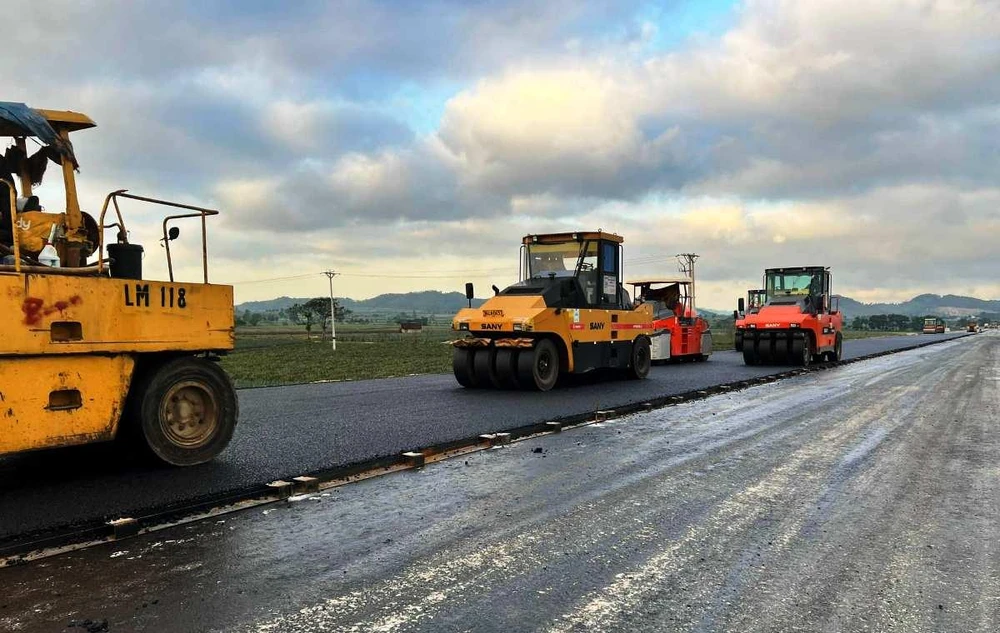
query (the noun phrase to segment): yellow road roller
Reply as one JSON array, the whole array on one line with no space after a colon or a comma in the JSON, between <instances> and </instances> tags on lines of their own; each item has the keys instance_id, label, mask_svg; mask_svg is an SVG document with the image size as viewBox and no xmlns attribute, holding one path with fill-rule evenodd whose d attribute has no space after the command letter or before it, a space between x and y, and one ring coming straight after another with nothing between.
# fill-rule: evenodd
<instances>
[{"instance_id":1,"label":"yellow road roller","mask_svg":"<svg viewBox=\"0 0 1000 633\"><path fill-rule=\"evenodd\" d=\"M237 420L237 398L230 380L217 364L217 355L233 348L234 340L233 287L208 284L206 219L217 211L114 191L106 197L98 218L81 211L74 180L78 164L69 134L96 126L88 116L76 112L34 109L20 103L0 102L0 135L9 143L0 157L0 339L0 456L26 451L127 438L142 451L170 465L187 466L214 458L230 442ZM167 260L169 280L149 280L142 274L143 246L131 242L119 202L126 200L165 205L173 209L162 221L162 242ZM180 233L175 221L183 219L200 226L202 278L199 282L175 281L170 246ZM40 201L32 188L40 184L51 162L64 186L65 197Z\"/></svg>"},{"instance_id":2,"label":"yellow road roller","mask_svg":"<svg viewBox=\"0 0 1000 633\"><path fill-rule=\"evenodd\" d=\"M634 306L622 283L622 236L601 231L531 235L522 238L519 281L497 293L480 307L472 308L473 284L465 284L470 307L459 312L453 319L452 329L466 336L453 341L453 372L459 384L468 388L528 389L546 391L553 388L562 374L580 374L600 369L614 369L633 379L645 379L651 367L650 337L653 332L653 306L647 303Z\"/></svg>"}]
</instances>

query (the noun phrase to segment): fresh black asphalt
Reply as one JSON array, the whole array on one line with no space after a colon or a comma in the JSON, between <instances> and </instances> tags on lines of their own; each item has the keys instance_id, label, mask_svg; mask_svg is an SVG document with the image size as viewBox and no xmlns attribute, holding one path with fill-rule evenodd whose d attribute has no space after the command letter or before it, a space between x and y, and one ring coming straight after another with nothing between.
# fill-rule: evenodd
<instances>
[{"instance_id":1,"label":"fresh black asphalt","mask_svg":"<svg viewBox=\"0 0 1000 633\"><path fill-rule=\"evenodd\" d=\"M110 446L93 446L26 454L0 459L0 543L20 535L98 520L140 515L160 508L260 485L267 482L395 454L405 451L601 409L606 409L783 371L787 367L747 367L735 352L716 352L708 362L657 366L645 381L610 380L567 386L546 393L466 390L458 386L450 374L240 390L240 422L232 445L214 462L184 470L128 464ZM845 359L912 347L932 340L924 336L898 336L844 342ZM936 341L962 335L957 333L933 336Z\"/></svg>"}]
</instances>

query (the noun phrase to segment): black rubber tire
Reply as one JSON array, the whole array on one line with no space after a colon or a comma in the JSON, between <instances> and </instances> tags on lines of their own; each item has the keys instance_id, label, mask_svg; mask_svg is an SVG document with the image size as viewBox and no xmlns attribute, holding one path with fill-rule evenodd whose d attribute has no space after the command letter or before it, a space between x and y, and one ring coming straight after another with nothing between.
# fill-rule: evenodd
<instances>
[{"instance_id":1,"label":"black rubber tire","mask_svg":"<svg viewBox=\"0 0 1000 633\"><path fill-rule=\"evenodd\" d=\"M808 339L802 338L794 338L792 344L792 352L791 363L798 366L808 367L812 358L812 355Z\"/></svg>"},{"instance_id":2,"label":"black rubber tire","mask_svg":"<svg viewBox=\"0 0 1000 633\"><path fill-rule=\"evenodd\" d=\"M500 388L501 384L496 369L495 362L497 350L491 347L489 348L480 348L475 351L473 362L473 368L477 384L483 387L491 387Z\"/></svg>"},{"instance_id":3,"label":"black rubber tire","mask_svg":"<svg viewBox=\"0 0 1000 633\"><path fill-rule=\"evenodd\" d=\"M756 356L758 364L766 365L774 362L773 344L773 340L770 334L765 333L759 337L756 347Z\"/></svg>"},{"instance_id":4,"label":"black rubber tire","mask_svg":"<svg viewBox=\"0 0 1000 633\"><path fill-rule=\"evenodd\" d=\"M777 345L781 351L781 358L775 360L775 364L781 365L792 364L797 364L798 362L797 348L794 342L798 339L793 338L783 339L779 339Z\"/></svg>"},{"instance_id":5,"label":"black rubber tire","mask_svg":"<svg viewBox=\"0 0 1000 633\"><path fill-rule=\"evenodd\" d=\"M133 425L128 435L139 443L142 450L160 462L174 466L192 466L210 461L225 449L232 437L238 420L238 401L231 381L226 373L213 361L198 357L182 357L169 360L158 366L147 368L130 391L129 400L130 415L126 423ZM185 438L182 431L209 423L213 427L202 437ZM173 415L184 415L180 421L171 422ZM205 418L215 418L213 424Z\"/></svg>"},{"instance_id":6,"label":"black rubber tire","mask_svg":"<svg viewBox=\"0 0 1000 633\"><path fill-rule=\"evenodd\" d=\"M743 343L744 337L742 332L736 332L734 336L734 348L736 352L741 352L743 348Z\"/></svg>"},{"instance_id":7,"label":"black rubber tire","mask_svg":"<svg viewBox=\"0 0 1000 633\"><path fill-rule=\"evenodd\" d=\"M522 388L535 389L542 391L550 391L558 381L560 369L560 357L555 344L550 339L540 339L532 350L522 350L518 355L518 380Z\"/></svg>"},{"instance_id":8,"label":"black rubber tire","mask_svg":"<svg viewBox=\"0 0 1000 633\"><path fill-rule=\"evenodd\" d=\"M838 332L836 336L835 349L832 355L834 361L839 363L842 359L842 354L843 338L842 334Z\"/></svg>"},{"instance_id":9,"label":"black rubber tire","mask_svg":"<svg viewBox=\"0 0 1000 633\"><path fill-rule=\"evenodd\" d=\"M627 370L627 375L630 379L639 380L645 379L649 374L651 366L651 345L649 339L644 336L640 336L633 341L631 357L629 366Z\"/></svg>"},{"instance_id":10,"label":"black rubber tire","mask_svg":"<svg viewBox=\"0 0 1000 633\"><path fill-rule=\"evenodd\" d=\"M495 366L495 372L500 384L500 388L507 389L515 389L519 388L517 359L519 350L515 348L503 348L496 351Z\"/></svg>"},{"instance_id":11,"label":"black rubber tire","mask_svg":"<svg viewBox=\"0 0 1000 633\"><path fill-rule=\"evenodd\" d=\"M474 355L474 349L454 347L453 350L453 372L457 381L464 387L469 388L476 388L478 385L473 365Z\"/></svg>"},{"instance_id":12,"label":"black rubber tire","mask_svg":"<svg viewBox=\"0 0 1000 633\"><path fill-rule=\"evenodd\" d=\"M759 361L757 357L753 338L744 338L742 352L745 365L752 366L759 364Z\"/></svg>"}]
</instances>

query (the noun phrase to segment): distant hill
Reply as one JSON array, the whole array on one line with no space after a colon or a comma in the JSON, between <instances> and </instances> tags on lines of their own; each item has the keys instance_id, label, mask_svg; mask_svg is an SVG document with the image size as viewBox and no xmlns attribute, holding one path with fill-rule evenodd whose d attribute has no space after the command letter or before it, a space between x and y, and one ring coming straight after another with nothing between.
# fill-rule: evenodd
<instances>
[{"instance_id":1,"label":"distant hill","mask_svg":"<svg viewBox=\"0 0 1000 633\"><path fill-rule=\"evenodd\" d=\"M909 316L920 316L929 315L945 317L958 317L1000 312L1000 300L985 300L972 297L949 295L922 294L902 303L862 303L843 296L840 301L841 308L847 317L860 316L868 316L876 314L901 314Z\"/></svg>"},{"instance_id":2,"label":"distant hill","mask_svg":"<svg viewBox=\"0 0 1000 633\"><path fill-rule=\"evenodd\" d=\"M929 315L945 317L971 316L986 313L1000 313L1000 300L985 300L972 297L949 295L922 294L902 303L862 303L848 297L841 297L840 306L846 317L867 316L878 314L901 314L909 316L920 316ZM458 292L420 291L419 292L383 294L372 298L363 300L340 298L342 305L356 313L377 312L407 313L414 312L424 315L437 314L451 314L468 305L464 294ZM295 298L285 296L274 299L241 303L236 306L237 311L265 312L286 309L294 304L306 302L310 297ZM732 312L699 308L699 312L730 316ZM473 306L479 307L485 299L474 299Z\"/></svg>"},{"instance_id":3,"label":"distant hill","mask_svg":"<svg viewBox=\"0 0 1000 633\"><path fill-rule=\"evenodd\" d=\"M459 292L419 291L420 292L383 294L372 298L363 300L356 300L349 298L337 298L342 306L357 313L382 311L387 312L416 312L420 314L451 314L468 305L465 295ZM283 297L269 300L244 302L235 306L238 312L248 311L258 312L279 311L290 307L295 304L305 303L310 297ZM473 299L473 306L480 306L485 300L483 299Z\"/></svg>"}]
</instances>

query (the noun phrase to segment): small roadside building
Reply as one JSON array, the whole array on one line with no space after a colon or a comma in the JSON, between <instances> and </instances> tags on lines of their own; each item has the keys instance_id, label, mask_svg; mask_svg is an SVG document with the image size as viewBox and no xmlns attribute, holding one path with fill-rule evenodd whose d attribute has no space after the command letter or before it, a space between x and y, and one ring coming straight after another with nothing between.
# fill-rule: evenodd
<instances>
[{"instance_id":1,"label":"small roadside building","mask_svg":"<svg viewBox=\"0 0 1000 633\"><path fill-rule=\"evenodd\" d=\"M417 321L403 321L399 323L399 332L403 334L418 333L422 331L423 322Z\"/></svg>"}]
</instances>

